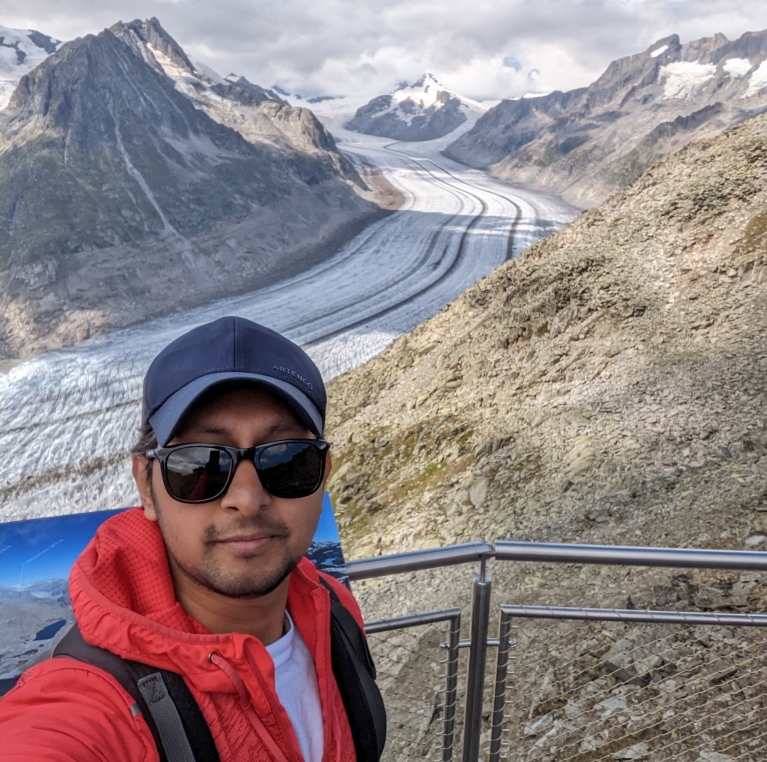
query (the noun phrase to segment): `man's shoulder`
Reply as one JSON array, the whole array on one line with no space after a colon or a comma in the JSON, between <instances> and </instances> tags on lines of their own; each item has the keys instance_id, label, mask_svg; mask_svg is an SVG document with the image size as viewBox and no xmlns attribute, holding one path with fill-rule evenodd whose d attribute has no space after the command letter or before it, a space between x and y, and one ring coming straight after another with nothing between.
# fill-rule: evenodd
<instances>
[{"instance_id":1,"label":"man's shoulder","mask_svg":"<svg viewBox=\"0 0 767 762\"><path fill-rule=\"evenodd\" d=\"M23 697L61 689L66 693L71 693L73 697L80 697L80 687L86 687L89 692L98 691L110 696L115 703L124 703L129 707L134 703L115 678L95 666L67 657L45 659L23 673L15 687L2 699L3 703L12 698Z\"/></svg>"},{"instance_id":2,"label":"man's shoulder","mask_svg":"<svg viewBox=\"0 0 767 762\"><path fill-rule=\"evenodd\" d=\"M364 628L363 617L360 608L351 590L339 580L331 575L317 569L314 563L307 558L303 558L298 566L298 570L304 577L309 579L313 584L323 584L330 587L336 594L341 603L350 611L361 628Z\"/></svg>"},{"instance_id":3,"label":"man's shoulder","mask_svg":"<svg viewBox=\"0 0 767 762\"><path fill-rule=\"evenodd\" d=\"M348 609L355 619L360 628L364 629L364 622L361 610L357 601L349 587L345 585L336 578L324 572L318 571L318 575L325 584L331 587L336 594L340 602Z\"/></svg>"},{"instance_id":4,"label":"man's shoulder","mask_svg":"<svg viewBox=\"0 0 767 762\"><path fill-rule=\"evenodd\" d=\"M150 761L158 759L154 742L146 723L132 709L134 701L112 676L93 666L70 658L50 658L26 671L13 689L0 700L0 733L7 745L4 752L11 755L3 759L21 760L29 750L51 749L51 760L100 759L98 749L109 748L115 743L129 754L125 758Z\"/></svg>"}]
</instances>

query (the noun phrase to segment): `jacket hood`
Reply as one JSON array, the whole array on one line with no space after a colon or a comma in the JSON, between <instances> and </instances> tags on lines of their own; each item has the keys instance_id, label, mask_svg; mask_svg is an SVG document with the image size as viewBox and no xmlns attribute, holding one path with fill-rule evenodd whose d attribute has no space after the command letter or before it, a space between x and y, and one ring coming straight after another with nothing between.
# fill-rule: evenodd
<instances>
[{"instance_id":1,"label":"jacket hood","mask_svg":"<svg viewBox=\"0 0 767 762\"><path fill-rule=\"evenodd\" d=\"M257 661L265 674L273 680L272 661L263 645L253 636L240 633L212 634L182 608L176 599L164 543L156 523L146 519L141 508L132 508L105 521L73 567L70 577L70 594L76 619L85 640L126 658L182 674L200 690L232 692L234 688L227 677L210 663L209 655L214 651L236 667L247 663L247 655ZM300 619L319 618L327 592L319 585L316 569L310 561L303 559L291 575L287 606L303 634ZM291 599L301 600L300 612L291 607Z\"/></svg>"}]
</instances>

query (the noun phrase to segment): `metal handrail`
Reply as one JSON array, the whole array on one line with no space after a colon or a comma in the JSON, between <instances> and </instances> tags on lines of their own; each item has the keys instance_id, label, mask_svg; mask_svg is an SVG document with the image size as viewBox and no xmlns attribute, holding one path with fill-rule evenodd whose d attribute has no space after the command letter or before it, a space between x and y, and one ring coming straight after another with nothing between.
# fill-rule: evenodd
<instances>
[{"instance_id":1,"label":"metal handrail","mask_svg":"<svg viewBox=\"0 0 767 762\"><path fill-rule=\"evenodd\" d=\"M612 621L663 624L711 625L767 627L767 615L761 614L718 612L668 611L644 609L609 609L520 605L502 604L501 609L502 613L515 618L554 619L593 621Z\"/></svg>"},{"instance_id":2,"label":"metal handrail","mask_svg":"<svg viewBox=\"0 0 767 762\"><path fill-rule=\"evenodd\" d=\"M483 541L389 555L350 561L346 564L350 580L354 580L387 575L480 561L493 557L494 549L491 543Z\"/></svg>"},{"instance_id":3,"label":"metal handrail","mask_svg":"<svg viewBox=\"0 0 767 762\"><path fill-rule=\"evenodd\" d=\"M616 565L695 568L740 569L767 571L767 552L700 549L686 549L659 547L606 546L596 545L571 545L567 544L497 541L494 545L494 558L498 560Z\"/></svg>"},{"instance_id":4,"label":"metal handrail","mask_svg":"<svg viewBox=\"0 0 767 762\"><path fill-rule=\"evenodd\" d=\"M353 580L474 562L484 562L490 559L513 561L526 561L560 563L578 563L604 565L644 566L767 571L767 552L653 547L587 545L506 541L492 542L482 541L349 561L347 567L349 578Z\"/></svg>"}]
</instances>

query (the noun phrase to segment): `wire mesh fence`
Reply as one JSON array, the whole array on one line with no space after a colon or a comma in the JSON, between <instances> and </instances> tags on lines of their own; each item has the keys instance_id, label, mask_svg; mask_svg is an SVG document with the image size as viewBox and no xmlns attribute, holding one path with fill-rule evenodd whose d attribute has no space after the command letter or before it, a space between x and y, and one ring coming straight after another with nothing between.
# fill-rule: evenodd
<instances>
[{"instance_id":1,"label":"wire mesh fence","mask_svg":"<svg viewBox=\"0 0 767 762\"><path fill-rule=\"evenodd\" d=\"M387 707L388 726L387 741L383 762L415 760L437 760L448 762L452 759L456 741L456 720L461 710L459 699L458 678L460 667L460 609L454 608L367 623L368 640L377 668L379 685Z\"/></svg>"},{"instance_id":2,"label":"wire mesh fence","mask_svg":"<svg viewBox=\"0 0 767 762\"><path fill-rule=\"evenodd\" d=\"M764 627L639 622L628 619L644 612L608 612L614 621L593 621L597 615L593 609L589 622L555 619L514 619L519 626L506 684L495 689L505 695L503 728L494 728L500 741L490 758L516 762L596 762L600 760L678 760L686 762L728 762L732 760L763 761L767 724L767 631Z\"/></svg>"}]
</instances>

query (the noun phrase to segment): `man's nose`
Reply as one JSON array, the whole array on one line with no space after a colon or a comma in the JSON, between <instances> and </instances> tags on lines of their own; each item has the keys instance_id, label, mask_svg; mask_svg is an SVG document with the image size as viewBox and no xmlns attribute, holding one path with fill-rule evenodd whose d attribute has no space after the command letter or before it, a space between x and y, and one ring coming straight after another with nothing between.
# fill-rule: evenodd
<instances>
[{"instance_id":1,"label":"man's nose","mask_svg":"<svg viewBox=\"0 0 767 762\"><path fill-rule=\"evenodd\" d=\"M243 460L237 465L231 482L227 491L222 499L222 508L235 509L243 513L256 513L271 502L271 496L263 487L259 478L253 460Z\"/></svg>"}]
</instances>

